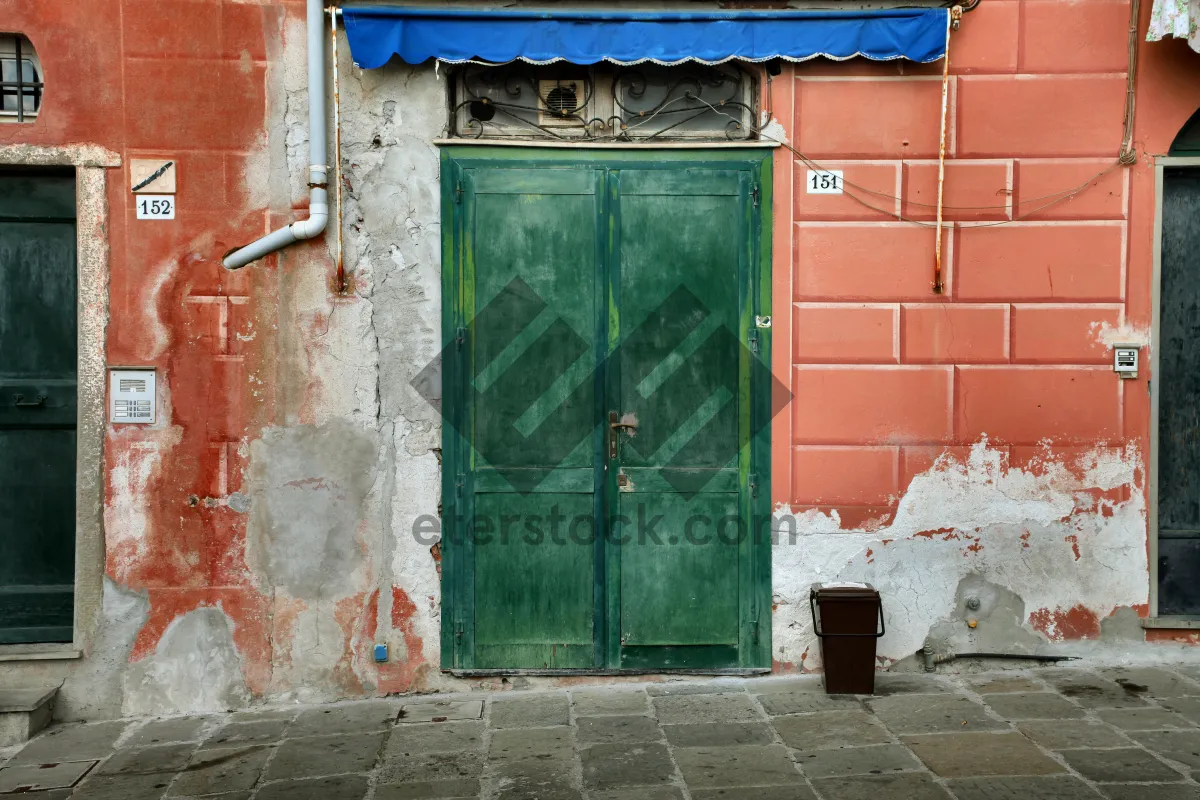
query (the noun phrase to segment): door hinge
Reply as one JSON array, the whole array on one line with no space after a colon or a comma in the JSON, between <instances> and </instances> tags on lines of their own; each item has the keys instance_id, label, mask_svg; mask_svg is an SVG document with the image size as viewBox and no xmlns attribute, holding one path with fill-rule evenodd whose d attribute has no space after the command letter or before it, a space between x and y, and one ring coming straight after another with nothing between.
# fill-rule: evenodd
<instances>
[{"instance_id":1,"label":"door hinge","mask_svg":"<svg viewBox=\"0 0 1200 800\"><path fill-rule=\"evenodd\" d=\"M758 497L758 478L757 473L749 473L749 486L752 497Z\"/></svg>"},{"instance_id":2,"label":"door hinge","mask_svg":"<svg viewBox=\"0 0 1200 800\"><path fill-rule=\"evenodd\" d=\"M757 645L759 641L759 619L756 617L751 620L752 630L751 632L752 636L752 642Z\"/></svg>"},{"instance_id":3,"label":"door hinge","mask_svg":"<svg viewBox=\"0 0 1200 800\"><path fill-rule=\"evenodd\" d=\"M760 206L760 186L756 184L752 187L752 194L753 206L756 208Z\"/></svg>"},{"instance_id":4,"label":"door hinge","mask_svg":"<svg viewBox=\"0 0 1200 800\"><path fill-rule=\"evenodd\" d=\"M456 328L455 340L458 348L461 349L465 342L466 334L467 332L465 326Z\"/></svg>"},{"instance_id":5,"label":"door hinge","mask_svg":"<svg viewBox=\"0 0 1200 800\"><path fill-rule=\"evenodd\" d=\"M461 644L464 634L464 625L460 619L456 624L455 636L458 643Z\"/></svg>"},{"instance_id":6,"label":"door hinge","mask_svg":"<svg viewBox=\"0 0 1200 800\"><path fill-rule=\"evenodd\" d=\"M455 204L460 204L462 200L463 192L463 187L461 178L456 179L455 188L455 196L454 200Z\"/></svg>"},{"instance_id":7,"label":"door hinge","mask_svg":"<svg viewBox=\"0 0 1200 800\"><path fill-rule=\"evenodd\" d=\"M757 328L752 328L748 330L747 337L747 343L752 353L758 354L759 350L759 334Z\"/></svg>"},{"instance_id":8,"label":"door hinge","mask_svg":"<svg viewBox=\"0 0 1200 800\"><path fill-rule=\"evenodd\" d=\"M455 486L456 499L460 501L463 499L463 496L465 484L465 473L456 473Z\"/></svg>"}]
</instances>

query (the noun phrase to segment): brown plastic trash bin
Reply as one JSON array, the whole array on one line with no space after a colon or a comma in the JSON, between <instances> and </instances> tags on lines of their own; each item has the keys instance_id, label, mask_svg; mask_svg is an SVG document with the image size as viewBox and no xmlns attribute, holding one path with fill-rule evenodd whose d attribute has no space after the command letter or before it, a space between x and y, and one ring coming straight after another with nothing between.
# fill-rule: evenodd
<instances>
[{"instance_id":1,"label":"brown plastic trash bin","mask_svg":"<svg viewBox=\"0 0 1200 800\"><path fill-rule=\"evenodd\" d=\"M819 638L824 669L824 682L827 694L874 694L877 639L885 633L880 595L870 584L835 584L814 586L810 591L810 608L813 616L814 630Z\"/></svg>"}]
</instances>

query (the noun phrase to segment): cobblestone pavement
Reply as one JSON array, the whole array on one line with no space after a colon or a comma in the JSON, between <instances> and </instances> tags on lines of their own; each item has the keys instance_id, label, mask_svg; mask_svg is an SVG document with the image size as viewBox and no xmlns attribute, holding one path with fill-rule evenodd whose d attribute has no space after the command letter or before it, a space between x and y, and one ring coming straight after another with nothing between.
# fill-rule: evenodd
<instances>
[{"instance_id":1,"label":"cobblestone pavement","mask_svg":"<svg viewBox=\"0 0 1200 800\"><path fill-rule=\"evenodd\" d=\"M54 726L20 749L0 751L0 800L9 792L23 799L150 800L188 797L227 800L408 800L418 798L653 800L744 798L755 800L934 800L984 800L1200 798L1200 667L1112 670L1055 669L950 676L881 674L874 697L826 696L817 677L628 684L560 690L421 697L242 711L229 714Z\"/></svg>"}]
</instances>

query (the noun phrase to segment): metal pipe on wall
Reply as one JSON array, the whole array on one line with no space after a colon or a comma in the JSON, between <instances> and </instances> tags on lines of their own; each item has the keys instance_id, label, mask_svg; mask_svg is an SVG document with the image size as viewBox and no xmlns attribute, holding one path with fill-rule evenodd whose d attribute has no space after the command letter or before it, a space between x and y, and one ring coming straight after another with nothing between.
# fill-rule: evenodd
<instances>
[{"instance_id":1,"label":"metal pipe on wall","mask_svg":"<svg viewBox=\"0 0 1200 800\"><path fill-rule=\"evenodd\" d=\"M325 230L329 214L327 191L327 135L325 113L326 82L325 75L323 7L323 0L307 0L308 93L309 97L309 182L310 196L309 217L292 223L229 253L223 258L223 265L228 269L240 269L251 262L300 240L314 238Z\"/></svg>"}]
</instances>

